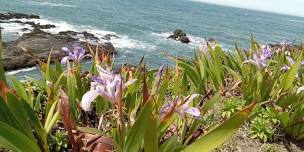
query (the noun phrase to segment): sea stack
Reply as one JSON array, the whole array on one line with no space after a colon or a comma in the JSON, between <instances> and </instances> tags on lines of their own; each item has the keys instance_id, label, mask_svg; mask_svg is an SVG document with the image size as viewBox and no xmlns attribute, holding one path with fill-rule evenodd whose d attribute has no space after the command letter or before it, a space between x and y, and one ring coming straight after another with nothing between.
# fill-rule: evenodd
<instances>
[{"instance_id":1,"label":"sea stack","mask_svg":"<svg viewBox=\"0 0 304 152\"><path fill-rule=\"evenodd\" d=\"M173 33L173 34L168 37L169 38L173 39L177 41L179 41L183 43L189 43L190 41L190 40L187 36L187 34L180 29L176 29Z\"/></svg>"}]
</instances>

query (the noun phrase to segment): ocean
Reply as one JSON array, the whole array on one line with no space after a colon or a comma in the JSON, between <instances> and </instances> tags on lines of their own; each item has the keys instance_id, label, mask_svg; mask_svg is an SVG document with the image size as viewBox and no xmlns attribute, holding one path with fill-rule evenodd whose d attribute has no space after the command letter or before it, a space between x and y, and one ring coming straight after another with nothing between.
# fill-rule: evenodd
<instances>
[{"instance_id":1,"label":"ocean","mask_svg":"<svg viewBox=\"0 0 304 152\"><path fill-rule=\"evenodd\" d=\"M16 12L39 15L43 18L34 21L43 24L48 23L55 24L57 27L48 31L52 33L69 30L82 31L87 31L92 33L99 37L109 33L115 34L120 37L111 41L117 49L119 54L116 60L119 64L127 63L134 64L138 63L141 57L145 56L147 64L151 67L156 67L162 64L171 64L164 54L168 53L175 56L191 57L195 48L205 39L214 38L219 41L222 46L227 49L232 49L235 43L244 48L249 46L250 33L253 33L255 37L259 42L268 43L277 43L286 39L293 42L300 43L304 41L304 18L256 11L236 8L220 6L186 0L84 0L0 0L0 12ZM21 29L24 28L19 24L0 24L4 28L3 35L4 41L17 39L22 33ZM190 36L191 44L182 44L176 41L168 39L169 34L177 28L183 29ZM15 71L11 71L6 74L11 75L15 75L22 80L25 76L34 77L39 77L39 71L35 68L31 68Z\"/></svg>"}]
</instances>

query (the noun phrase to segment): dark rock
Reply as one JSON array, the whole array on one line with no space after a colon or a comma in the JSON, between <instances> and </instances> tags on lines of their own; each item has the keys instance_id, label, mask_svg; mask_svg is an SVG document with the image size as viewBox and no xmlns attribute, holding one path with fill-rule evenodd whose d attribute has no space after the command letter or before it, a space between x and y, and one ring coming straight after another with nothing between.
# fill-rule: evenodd
<instances>
[{"instance_id":1,"label":"dark rock","mask_svg":"<svg viewBox=\"0 0 304 152\"><path fill-rule=\"evenodd\" d=\"M179 42L180 41L183 43L189 43L190 41L188 37L187 36L183 36L179 38Z\"/></svg>"},{"instance_id":2,"label":"dark rock","mask_svg":"<svg viewBox=\"0 0 304 152\"><path fill-rule=\"evenodd\" d=\"M110 42L104 42L106 43L102 43L100 47L101 47L103 51L111 53L115 53L116 55L116 50L112 43Z\"/></svg>"},{"instance_id":3,"label":"dark rock","mask_svg":"<svg viewBox=\"0 0 304 152\"><path fill-rule=\"evenodd\" d=\"M108 40L111 40L113 38L120 38L116 35L112 34L106 34L106 35L102 37L102 39L110 41Z\"/></svg>"},{"instance_id":4,"label":"dark rock","mask_svg":"<svg viewBox=\"0 0 304 152\"><path fill-rule=\"evenodd\" d=\"M36 25L36 23L31 21L25 21L27 22L22 22L20 23L31 25L33 27L37 26Z\"/></svg>"},{"instance_id":5,"label":"dark rock","mask_svg":"<svg viewBox=\"0 0 304 152\"><path fill-rule=\"evenodd\" d=\"M57 34L62 35L66 35L71 36L75 36L80 33L73 31L62 31Z\"/></svg>"},{"instance_id":6,"label":"dark rock","mask_svg":"<svg viewBox=\"0 0 304 152\"><path fill-rule=\"evenodd\" d=\"M76 44L88 50L86 42L82 42L77 39L70 36L70 34L74 34L79 32L68 31L70 32L64 32L57 34L51 34L43 31L38 28L34 28L32 32L29 33L25 33L19 38L15 41L6 42L4 47L3 54L3 61L5 70L13 70L21 68L31 67L36 65L37 58L43 61L46 61L51 49L53 50L51 60L53 62L56 60L61 60L61 58L65 56L64 52L62 51L62 47L67 47ZM110 43L105 43L103 44L99 44L103 49L101 50L107 52L111 54L116 52L114 46ZM97 46L92 45L93 48Z\"/></svg>"},{"instance_id":7,"label":"dark rock","mask_svg":"<svg viewBox=\"0 0 304 152\"><path fill-rule=\"evenodd\" d=\"M94 40L98 40L98 38L93 34L89 33L86 31L85 31L80 34L83 34L86 39Z\"/></svg>"},{"instance_id":8,"label":"dark rock","mask_svg":"<svg viewBox=\"0 0 304 152\"><path fill-rule=\"evenodd\" d=\"M45 32L38 28L34 28L31 33L27 33L23 34L23 37L28 37L40 35L50 35L50 33ZM20 38L22 38L21 36Z\"/></svg>"},{"instance_id":9,"label":"dark rock","mask_svg":"<svg viewBox=\"0 0 304 152\"><path fill-rule=\"evenodd\" d=\"M22 28L21 31L29 31L31 29L26 28Z\"/></svg>"},{"instance_id":10,"label":"dark rock","mask_svg":"<svg viewBox=\"0 0 304 152\"><path fill-rule=\"evenodd\" d=\"M181 29L177 29L173 32L174 33L167 38L169 38L179 41L183 43L189 43L190 41L191 40L187 37L186 33L184 33Z\"/></svg>"},{"instance_id":11,"label":"dark rock","mask_svg":"<svg viewBox=\"0 0 304 152\"><path fill-rule=\"evenodd\" d=\"M37 24L35 25L34 26L34 27L42 29L47 29L54 28L57 26L50 24L43 25Z\"/></svg>"},{"instance_id":12,"label":"dark rock","mask_svg":"<svg viewBox=\"0 0 304 152\"><path fill-rule=\"evenodd\" d=\"M22 23L20 24L25 23L19 20L13 20L15 21L11 21L9 22L16 23Z\"/></svg>"},{"instance_id":13,"label":"dark rock","mask_svg":"<svg viewBox=\"0 0 304 152\"><path fill-rule=\"evenodd\" d=\"M23 22L18 20L14 21L11 22L17 23L30 25L35 28L44 29L48 29L57 27L55 25L49 24L42 25L39 23L35 24L37 23L30 21Z\"/></svg>"},{"instance_id":14,"label":"dark rock","mask_svg":"<svg viewBox=\"0 0 304 152\"><path fill-rule=\"evenodd\" d=\"M21 13L0 13L0 20L4 20L15 19L23 19L21 18L30 19L37 19L41 18L37 15L29 15Z\"/></svg>"}]
</instances>

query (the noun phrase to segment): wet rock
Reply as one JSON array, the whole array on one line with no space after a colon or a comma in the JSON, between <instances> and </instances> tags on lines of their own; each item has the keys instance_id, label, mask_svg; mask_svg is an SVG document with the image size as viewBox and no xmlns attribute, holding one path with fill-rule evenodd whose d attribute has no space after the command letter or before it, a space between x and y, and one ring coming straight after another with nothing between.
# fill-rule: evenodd
<instances>
[{"instance_id":1,"label":"wet rock","mask_svg":"<svg viewBox=\"0 0 304 152\"><path fill-rule=\"evenodd\" d=\"M79 32L71 31L62 31L57 34L61 35L65 35L72 36L76 36L78 33Z\"/></svg>"},{"instance_id":2,"label":"wet rock","mask_svg":"<svg viewBox=\"0 0 304 152\"><path fill-rule=\"evenodd\" d=\"M90 33L86 31L85 31L80 34L83 34L86 39L94 40L98 40L98 39L95 35Z\"/></svg>"},{"instance_id":3,"label":"wet rock","mask_svg":"<svg viewBox=\"0 0 304 152\"><path fill-rule=\"evenodd\" d=\"M189 43L190 41L188 37L187 36L183 36L179 38L179 42L180 41L183 43Z\"/></svg>"},{"instance_id":4,"label":"wet rock","mask_svg":"<svg viewBox=\"0 0 304 152\"><path fill-rule=\"evenodd\" d=\"M100 48L99 50L107 52L111 54L117 54L116 50L112 43L108 42L99 44L100 39L93 34L86 31L82 32L68 31L62 31L57 34L53 34L45 32L41 29L46 29L55 28L55 25L49 24L41 25L40 23L36 23L32 21L10 20L11 19L39 19L40 17L36 15L30 15L19 13L0 13L0 22L11 23L16 23L29 25L33 27L32 31L28 33L24 33L21 37L14 41L5 42L3 49L3 60L5 70L13 70L27 67L31 67L36 65L36 60L39 59L44 61L47 60L49 54L51 49L53 50L52 55L51 61L60 60L66 54L62 51L62 47L68 47L76 44L88 50L86 42L80 41L80 38L84 37L93 48L98 45ZM118 36L111 34L104 36L110 40L111 38L116 37L118 38ZM30 28L23 28L22 31L30 31Z\"/></svg>"},{"instance_id":5,"label":"wet rock","mask_svg":"<svg viewBox=\"0 0 304 152\"><path fill-rule=\"evenodd\" d=\"M56 26L51 24L39 25L41 24L38 24L34 25L34 27L42 29L46 29L55 28Z\"/></svg>"},{"instance_id":6,"label":"wet rock","mask_svg":"<svg viewBox=\"0 0 304 152\"><path fill-rule=\"evenodd\" d=\"M167 38L169 38L173 39L177 41L179 41L183 43L189 43L190 41L190 40L187 36L185 32L184 33L181 29L177 29L173 32L174 33Z\"/></svg>"},{"instance_id":7,"label":"wet rock","mask_svg":"<svg viewBox=\"0 0 304 152\"><path fill-rule=\"evenodd\" d=\"M22 28L21 31L29 31L31 29L27 28Z\"/></svg>"},{"instance_id":8,"label":"wet rock","mask_svg":"<svg viewBox=\"0 0 304 152\"><path fill-rule=\"evenodd\" d=\"M53 50L51 60L53 62L57 60L60 61L65 55L63 51L62 52L62 47L67 47L76 44L88 50L86 43L80 41L76 38L71 37L69 34L74 34L78 32L72 32L72 31L64 33L52 34L45 32L38 28L34 28L32 32L29 33L25 33L19 38L15 41L6 42L4 47L3 54L3 61L5 70L13 70L21 68L31 67L36 65L36 61L38 58L43 61L46 61L51 49ZM110 53L117 53L112 43L105 43L103 44L99 44L103 49L101 50ZM93 45L92 47L97 47Z\"/></svg>"},{"instance_id":9,"label":"wet rock","mask_svg":"<svg viewBox=\"0 0 304 152\"><path fill-rule=\"evenodd\" d=\"M4 20L15 19L23 19L21 18L30 19L37 19L41 18L37 15L31 15L20 13L0 13L0 20Z\"/></svg>"},{"instance_id":10,"label":"wet rock","mask_svg":"<svg viewBox=\"0 0 304 152\"><path fill-rule=\"evenodd\" d=\"M106 52L113 53L117 54L116 53L116 50L112 43L110 42L104 42L106 43L102 43L101 46L102 50Z\"/></svg>"},{"instance_id":11,"label":"wet rock","mask_svg":"<svg viewBox=\"0 0 304 152\"><path fill-rule=\"evenodd\" d=\"M112 34L106 34L106 35L102 37L102 39L110 41L108 40L111 40L113 38L120 38L116 35Z\"/></svg>"}]
</instances>

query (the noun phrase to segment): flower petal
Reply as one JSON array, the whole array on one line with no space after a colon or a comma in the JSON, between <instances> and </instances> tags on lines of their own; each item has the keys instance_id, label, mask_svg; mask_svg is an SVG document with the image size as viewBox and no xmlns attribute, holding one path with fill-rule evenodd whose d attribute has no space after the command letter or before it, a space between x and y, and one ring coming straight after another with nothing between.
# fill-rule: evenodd
<instances>
[{"instance_id":1,"label":"flower petal","mask_svg":"<svg viewBox=\"0 0 304 152\"><path fill-rule=\"evenodd\" d=\"M103 84L104 85L105 84L105 80L104 79L100 77L93 76L92 75L91 80L97 83Z\"/></svg>"},{"instance_id":2,"label":"flower petal","mask_svg":"<svg viewBox=\"0 0 304 152\"><path fill-rule=\"evenodd\" d=\"M70 54L72 52L66 47L62 47L62 49L66 54Z\"/></svg>"},{"instance_id":3,"label":"flower petal","mask_svg":"<svg viewBox=\"0 0 304 152\"><path fill-rule=\"evenodd\" d=\"M197 117L201 116L200 115L200 112L198 108L194 107L189 107L191 108L187 108L184 112L194 116Z\"/></svg>"},{"instance_id":4,"label":"flower petal","mask_svg":"<svg viewBox=\"0 0 304 152\"><path fill-rule=\"evenodd\" d=\"M242 65L245 64L249 63L256 66L258 69L259 67L258 61L257 63L255 60L249 59L250 60L245 60L242 64Z\"/></svg>"},{"instance_id":5,"label":"flower petal","mask_svg":"<svg viewBox=\"0 0 304 152\"><path fill-rule=\"evenodd\" d=\"M110 102L110 103L114 104L115 102L111 97L111 96L106 90L105 86L102 86L100 85L96 87L96 90L98 93L100 95Z\"/></svg>"},{"instance_id":6,"label":"flower petal","mask_svg":"<svg viewBox=\"0 0 304 152\"><path fill-rule=\"evenodd\" d=\"M291 68L285 64L281 67L280 71L283 72L287 72L288 68L289 69Z\"/></svg>"},{"instance_id":7,"label":"flower petal","mask_svg":"<svg viewBox=\"0 0 304 152\"><path fill-rule=\"evenodd\" d=\"M188 95L186 98L187 101L186 101L184 105L187 105L185 104L189 105L189 103L193 101L193 99L199 96L199 94L191 94L193 95Z\"/></svg>"},{"instance_id":8,"label":"flower petal","mask_svg":"<svg viewBox=\"0 0 304 152\"><path fill-rule=\"evenodd\" d=\"M68 56L64 57L63 57L61 61L61 64L66 64L68 62L69 58Z\"/></svg>"},{"instance_id":9,"label":"flower petal","mask_svg":"<svg viewBox=\"0 0 304 152\"><path fill-rule=\"evenodd\" d=\"M300 87L299 87L296 93L298 94L304 91L304 86Z\"/></svg>"},{"instance_id":10,"label":"flower petal","mask_svg":"<svg viewBox=\"0 0 304 152\"><path fill-rule=\"evenodd\" d=\"M87 54L85 55L80 56L78 60L79 60L79 62L85 58L88 57L90 57L91 59L92 55L88 54Z\"/></svg>"},{"instance_id":11,"label":"flower petal","mask_svg":"<svg viewBox=\"0 0 304 152\"><path fill-rule=\"evenodd\" d=\"M161 65L158 70L157 74L156 75L156 82L155 80L157 87L158 89L161 81L161 78L163 73L164 67L164 65Z\"/></svg>"},{"instance_id":12,"label":"flower petal","mask_svg":"<svg viewBox=\"0 0 304 152\"><path fill-rule=\"evenodd\" d=\"M287 59L291 66L294 65L295 61L289 56L287 56Z\"/></svg>"},{"instance_id":13,"label":"flower petal","mask_svg":"<svg viewBox=\"0 0 304 152\"><path fill-rule=\"evenodd\" d=\"M124 84L124 87L126 87L133 84L138 80L136 79L132 79L128 81Z\"/></svg>"},{"instance_id":14,"label":"flower petal","mask_svg":"<svg viewBox=\"0 0 304 152\"><path fill-rule=\"evenodd\" d=\"M98 93L96 90L91 90L93 91L90 91L84 94L84 95L82 99L81 104L80 104L82 108L84 111L88 111L90 110L90 106L92 102L96 99L99 94Z\"/></svg>"},{"instance_id":15,"label":"flower petal","mask_svg":"<svg viewBox=\"0 0 304 152\"><path fill-rule=\"evenodd\" d=\"M98 73L100 74L98 75L105 79L113 79L113 74L110 72L102 68L101 66L97 65L96 65Z\"/></svg>"}]
</instances>

